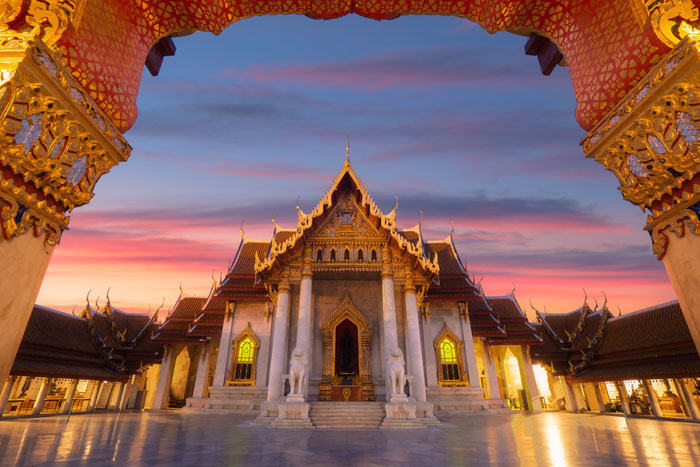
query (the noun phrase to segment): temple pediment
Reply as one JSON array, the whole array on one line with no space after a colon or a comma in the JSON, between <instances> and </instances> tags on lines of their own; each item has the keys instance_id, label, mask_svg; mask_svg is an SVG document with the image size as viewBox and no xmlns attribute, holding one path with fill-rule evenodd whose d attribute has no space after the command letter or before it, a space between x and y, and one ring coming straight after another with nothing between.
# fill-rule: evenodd
<instances>
[{"instance_id":1,"label":"temple pediment","mask_svg":"<svg viewBox=\"0 0 700 467\"><path fill-rule=\"evenodd\" d=\"M351 193L345 192L340 198L338 203L332 207L327 218L320 226L317 230L309 235L310 240L319 240L339 238L365 237L385 238L370 222L367 218L360 210L358 206L353 199Z\"/></svg>"}]
</instances>

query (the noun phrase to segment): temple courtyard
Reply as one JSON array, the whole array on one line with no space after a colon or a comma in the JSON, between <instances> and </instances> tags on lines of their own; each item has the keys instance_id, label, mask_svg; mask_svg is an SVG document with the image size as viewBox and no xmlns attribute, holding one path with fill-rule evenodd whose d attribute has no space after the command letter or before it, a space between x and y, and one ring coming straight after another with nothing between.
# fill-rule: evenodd
<instances>
[{"instance_id":1,"label":"temple courtyard","mask_svg":"<svg viewBox=\"0 0 700 467\"><path fill-rule=\"evenodd\" d=\"M700 465L700 425L688 422L631 418L628 426L623 417L602 415L559 413L480 415L443 420L443 427L424 430L286 430L251 427L248 419L223 415L204 415L171 411L112 413L56 417L9 420L0 423L0 465L134 465L163 466L186 465L350 465L377 466L400 465L600 465Z\"/></svg>"}]
</instances>

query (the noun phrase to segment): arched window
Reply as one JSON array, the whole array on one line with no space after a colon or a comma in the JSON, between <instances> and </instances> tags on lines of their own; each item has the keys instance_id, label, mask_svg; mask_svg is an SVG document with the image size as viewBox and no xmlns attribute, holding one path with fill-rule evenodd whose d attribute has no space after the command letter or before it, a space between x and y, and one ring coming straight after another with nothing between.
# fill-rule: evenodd
<instances>
[{"instance_id":1,"label":"arched window","mask_svg":"<svg viewBox=\"0 0 700 467\"><path fill-rule=\"evenodd\" d=\"M336 261L336 253L335 249L332 249L330 255L330 261Z\"/></svg>"},{"instance_id":2,"label":"arched window","mask_svg":"<svg viewBox=\"0 0 700 467\"><path fill-rule=\"evenodd\" d=\"M373 249L371 253L371 261L377 261L377 254L376 250Z\"/></svg>"},{"instance_id":3,"label":"arched window","mask_svg":"<svg viewBox=\"0 0 700 467\"><path fill-rule=\"evenodd\" d=\"M441 369L443 380L448 381L459 381L460 379L459 368L455 344L449 338L445 337L440 344L440 351Z\"/></svg>"},{"instance_id":4,"label":"arched window","mask_svg":"<svg viewBox=\"0 0 700 467\"><path fill-rule=\"evenodd\" d=\"M260 346L260 342L250 328L249 323L244 330L239 335L232 344L232 365L230 374L230 378L226 383L227 385L242 386L250 385L251 386L255 385L256 373L255 369L258 350Z\"/></svg>"},{"instance_id":5,"label":"arched window","mask_svg":"<svg viewBox=\"0 0 700 467\"><path fill-rule=\"evenodd\" d=\"M345 261L349 261L350 259L350 252L346 247L344 255L344 259Z\"/></svg>"},{"instance_id":6,"label":"arched window","mask_svg":"<svg viewBox=\"0 0 700 467\"><path fill-rule=\"evenodd\" d=\"M322 249L318 249L317 254L316 260L318 261L322 261L323 259L323 253Z\"/></svg>"},{"instance_id":7,"label":"arched window","mask_svg":"<svg viewBox=\"0 0 700 467\"><path fill-rule=\"evenodd\" d=\"M363 254L363 250L361 249L358 250L358 255L357 257L358 261L364 261Z\"/></svg>"},{"instance_id":8,"label":"arched window","mask_svg":"<svg viewBox=\"0 0 700 467\"><path fill-rule=\"evenodd\" d=\"M438 380L439 386L466 386L468 385L463 368L461 355L462 349L462 342L449 328L445 322L445 327L434 343L438 364Z\"/></svg>"}]
</instances>

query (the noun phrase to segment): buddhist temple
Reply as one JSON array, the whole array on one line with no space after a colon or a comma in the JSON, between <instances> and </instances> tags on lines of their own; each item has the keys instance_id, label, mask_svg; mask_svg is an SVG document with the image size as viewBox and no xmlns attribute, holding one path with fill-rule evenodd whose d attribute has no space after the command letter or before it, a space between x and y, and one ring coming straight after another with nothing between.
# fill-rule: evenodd
<instances>
[{"instance_id":1,"label":"buddhist temple","mask_svg":"<svg viewBox=\"0 0 700 467\"><path fill-rule=\"evenodd\" d=\"M181 295L167 318L154 332L153 341L167 347L153 404L154 409L185 405L188 410L233 410L259 415L258 423L276 426L324 426L334 422L326 419L333 402L356 402L354 410L373 414L371 424L389 427L401 425L421 427L436 423L435 414L516 409L539 410L541 406L528 348L544 343L521 309L514 295L487 298L481 285L471 280L450 233L442 240L425 240L421 223L409 229L397 228L396 207L386 215L379 209L347 158L342 168L310 214L297 207L297 227L286 229L276 224L269 239L249 239L244 233L226 277L213 285L207 298ZM507 357L517 362L511 372L503 370ZM401 418L392 416L392 409L409 415Z\"/></svg>"}]
</instances>

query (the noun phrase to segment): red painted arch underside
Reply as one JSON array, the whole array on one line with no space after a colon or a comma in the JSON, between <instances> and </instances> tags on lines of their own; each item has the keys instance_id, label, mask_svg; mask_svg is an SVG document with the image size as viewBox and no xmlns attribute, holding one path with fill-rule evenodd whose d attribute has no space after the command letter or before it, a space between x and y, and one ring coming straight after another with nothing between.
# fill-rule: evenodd
<instances>
[{"instance_id":1,"label":"red painted arch underside","mask_svg":"<svg viewBox=\"0 0 700 467\"><path fill-rule=\"evenodd\" d=\"M180 31L201 30L217 33L239 19L268 14L303 14L312 18L325 19L337 18L352 13L379 20L410 14L452 15L475 21L490 32L504 31L537 32L550 38L561 50L568 64L577 100L576 118L583 129L589 129L609 111L668 50L656 37L648 24L642 28L635 19L629 0L321 0L242 0L88 0L78 30L70 30L58 44L66 54L73 74L91 94L120 130L127 131L133 124L137 116L136 102L144 61L149 50L160 38Z\"/></svg>"}]
</instances>

